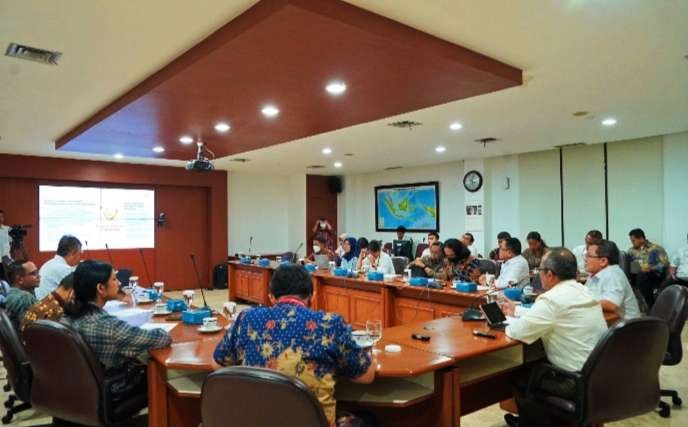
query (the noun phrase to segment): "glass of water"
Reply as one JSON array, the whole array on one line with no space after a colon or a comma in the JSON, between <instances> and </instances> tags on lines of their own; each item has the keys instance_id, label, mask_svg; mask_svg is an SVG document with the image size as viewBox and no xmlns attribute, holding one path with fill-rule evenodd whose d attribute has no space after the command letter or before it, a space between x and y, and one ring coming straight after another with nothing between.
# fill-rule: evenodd
<instances>
[{"instance_id":1,"label":"glass of water","mask_svg":"<svg viewBox=\"0 0 688 427\"><path fill-rule=\"evenodd\" d=\"M162 282L154 282L153 284L153 288L155 291L157 295L159 300L161 300L163 296L164 288L164 283Z\"/></svg>"},{"instance_id":2,"label":"glass of water","mask_svg":"<svg viewBox=\"0 0 688 427\"><path fill-rule=\"evenodd\" d=\"M183 298L186 305L189 309L192 307L194 292L193 290L185 290L182 295L183 295Z\"/></svg>"},{"instance_id":3,"label":"glass of water","mask_svg":"<svg viewBox=\"0 0 688 427\"><path fill-rule=\"evenodd\" d=\"M376 353L380 351L374 348L377 343L382 337L382 324L381 320L367 320L366 323L366 331L369 337L373 343L373 352Z\"/></svg>"},{"instance_id":4,"label":"glass of water","mask_svg":"<svg viewBox=\"0 0 688 427\"><path fill-rule=\"evenodd\" d=\"M279 264L282 262L282 257L278 255L277 257L276 255L276 263Z\"/></svg>"}]
</instances>

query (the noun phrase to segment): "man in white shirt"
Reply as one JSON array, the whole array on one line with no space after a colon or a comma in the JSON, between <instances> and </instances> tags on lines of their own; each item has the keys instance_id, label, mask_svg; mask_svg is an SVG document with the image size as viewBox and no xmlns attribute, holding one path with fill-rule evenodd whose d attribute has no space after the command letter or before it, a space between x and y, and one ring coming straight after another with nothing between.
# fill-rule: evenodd
<instances>
[{"instance_id":1,"label":"man in white shirt","mask_svg":"<svg viewBox=\"0 0 688 427\"><path fill-rule=\"evenodd\" d=\"M641 315L637 299L624 272L619 266L619 250L615 243L603 239L589 246L587 250L585 265L587 272L591 275L586 283L587 287L600 303L604 312L616 313L623 320L635 319Z\"/></svg>"},{"instance_id":2,"label":"man in white shirt","mask_svg":"<svg viewBox=\"0 0 688 427\"><path fill-rule=\"evenodd\" d=\"M521 244L519 239L511 237L506 240L503 245L502 258L505 262L501 265L500 274L495 282L495 286L500 289L512 286L517 286L521 288L530 283L529 268L527 260L521 254ZM486 276L482 275L479 280L482 285L486 285Z\"/></svg>"},{"instance_id":3,"label":"man in white shirt","mask_svg":"<svg viewBox=\"0 0 688 427\"><path fill-rule=\"evenodd\" d=\"M601 306L587 288L576 281L577 265L574 255L567 248L552 248L542 259L539 268L540 279L546 292L538 297L533 306L521 317L508 325L505 332L511 338L530 344L541 338L548 360L557 367L569 371L580 371L591 352L607 329ZM521 420L510 414L504 415L508 425L533 425L542 422L542 414L534 413L534 408L521 390L515 394ZM569 397L575 392L575 383L564 382L551 384L552 391L564 398ZM513 316L515 309L514 302L506 302L502 307L506 315Z\"/></svg>"},{"instance_id":4,"label":"man in white shirt","mask_svg":"<svg viewBox=\"0 0 688 427\"><path fill-rule=\"evenodd\" d=\"M9 234L10 227L4 225L5 217L4 211L0 210L0 260L4 257L11 257L10 252L11 244L10 246L11 240Z\"/></svg>"},{"instance_id":5,"label":"man in white shirt","mask_svg":"<svg viewBox=\"0 0 688 427\"><path fill-rule=\"evenodd\" d=\"M462 235L460 239L463 244L470 250L472 256L477 258L478 256L477 250L474 246L474 237L471 233L467 232Z\"/></svg>"},{"instance_id":6,"label":"man in white shirt","mask_svg":"<svg viewBox=\"0 0 688 427\"><path fill-rule=\"evenodd\" d=\"M364 260L362 264L362 268L364 272L377 271L386 274L395 274L394 266L391 257L385 252L381 250L381 242L374 240L369 243L368 251L369 255Z\"/></svg>"},{"instance_id":7,"label":"man in white shirt","mask_svg":"<svg viewBox=\"0 0 688 427\"><path fill-rule=\"evenodd\" d=\"M439 242L439 234L436 232L429 232L427 236L427 243L428 247L424 249L422 253L421 252L421 257L416 259L416 261L420 260L420 258L427 257L431 256L431 248L434 242Z\"/></svg>"},{"instance_id":8,"label":"man in white shirt","mask_svg":"<svg viewBox=\"0 0 688 427\"><path fill-rule=\"evenodd\" d=\"M74 271L80 260L81 254L81 243L78 238L70 235L64 235L60 240L58 244L57 252L54 258L44 263L40 270L41 279L40 284L35 293L37 298L41 300L57 288L62 279Z\"/></svg>"},{"instance_id":9,"label":"man in white shirt","mask_svg":"<svg viewBox=\"0 0 688 427\"><path fill-rule=\"evenodd\" d=\"M585 237L585 244L573 248L572 252L576 258L577 261L578 271L585 274L585 255L589 246L594 243L602 239L602 233L598 230L593 229L588 232Z\"/></svg>"},{"instance_id":10,"label":"man in white shirt","mask_svg":"<svg viewBox=\"0 0 688 427\"><path fill-rule=\"evenodd\" d=\"M680 248L678 250L670 260L669 278L667 280L662 286L662 288L675 283L683 285L688 285L688 245Z\"/></svg>"}]
</instances>

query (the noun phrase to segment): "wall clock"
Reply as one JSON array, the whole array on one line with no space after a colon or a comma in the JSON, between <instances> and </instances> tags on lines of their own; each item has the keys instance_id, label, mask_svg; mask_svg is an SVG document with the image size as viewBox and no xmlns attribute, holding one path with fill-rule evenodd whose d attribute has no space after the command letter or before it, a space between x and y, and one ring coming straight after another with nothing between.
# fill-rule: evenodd
<instances>
[{"instance_id":1,"label":"wall clock","mask_svg":"<svg viewBox=\"0 0 688 427\"><path fill-rule=\"evenodd\" d=\"M463 184L466 190L470 192L477 192L482 186L483 182L483 178L481 174L475 170L471 170L464 175L463 180Z\"/></svg>"}]
</instances>

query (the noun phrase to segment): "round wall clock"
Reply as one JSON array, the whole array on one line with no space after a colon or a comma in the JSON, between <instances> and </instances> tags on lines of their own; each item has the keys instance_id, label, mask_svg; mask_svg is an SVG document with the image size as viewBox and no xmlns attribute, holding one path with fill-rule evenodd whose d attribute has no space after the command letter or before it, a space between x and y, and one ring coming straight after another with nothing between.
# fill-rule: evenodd
<instances>
[{"instance_id":1,"label":"round wall clock","mask_svg":"<svg viewBox=\"0 0 688 427\"><path fill-rule=\"evenodd\" d=\"M466 190L470 192L475 192L479 190L482 186L483 182L483 178L481 174L477 170L473 170L466 173L463 178L463 184Z\"/></svg>"}]
</instances>

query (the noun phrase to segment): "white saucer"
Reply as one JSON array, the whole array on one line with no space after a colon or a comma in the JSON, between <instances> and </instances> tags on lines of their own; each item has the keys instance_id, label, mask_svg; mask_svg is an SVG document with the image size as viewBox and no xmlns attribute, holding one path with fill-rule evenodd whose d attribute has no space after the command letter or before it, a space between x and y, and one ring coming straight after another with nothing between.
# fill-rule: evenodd
<instances>
[{"instance_id":1,"label":"white saucer","mask_svg":"<svg viewBox=\"0 0 688 427\"><path fill-rule=\"evenodd\" d=\"M153 316L157 317L162 316L167 316L173 313L172 311L155 312L154 310L153 315Z\"/></svg>"},{"instance_id":2,"label":"white saucer","mask_svg":"<svg viewBox=\"0 0 688 427\"><path fill-rule=\"evenodd\" d=\"M138 298L137 303L144 304L151 303L155 301L151 299L139 299Z\"/></svg>"},{"instance_id":3,"label":"white saucer","mask_svg":"<svg viewBox=\"0 0 688 427\"><path fill-rule=\"evenodd\" d=\"M198 331L202 333L212 333L217 332L223 330L223 327L218 325L217 326L210 328L206 328L203 326L197 328Z\"/></svg>"}]
</instances>

